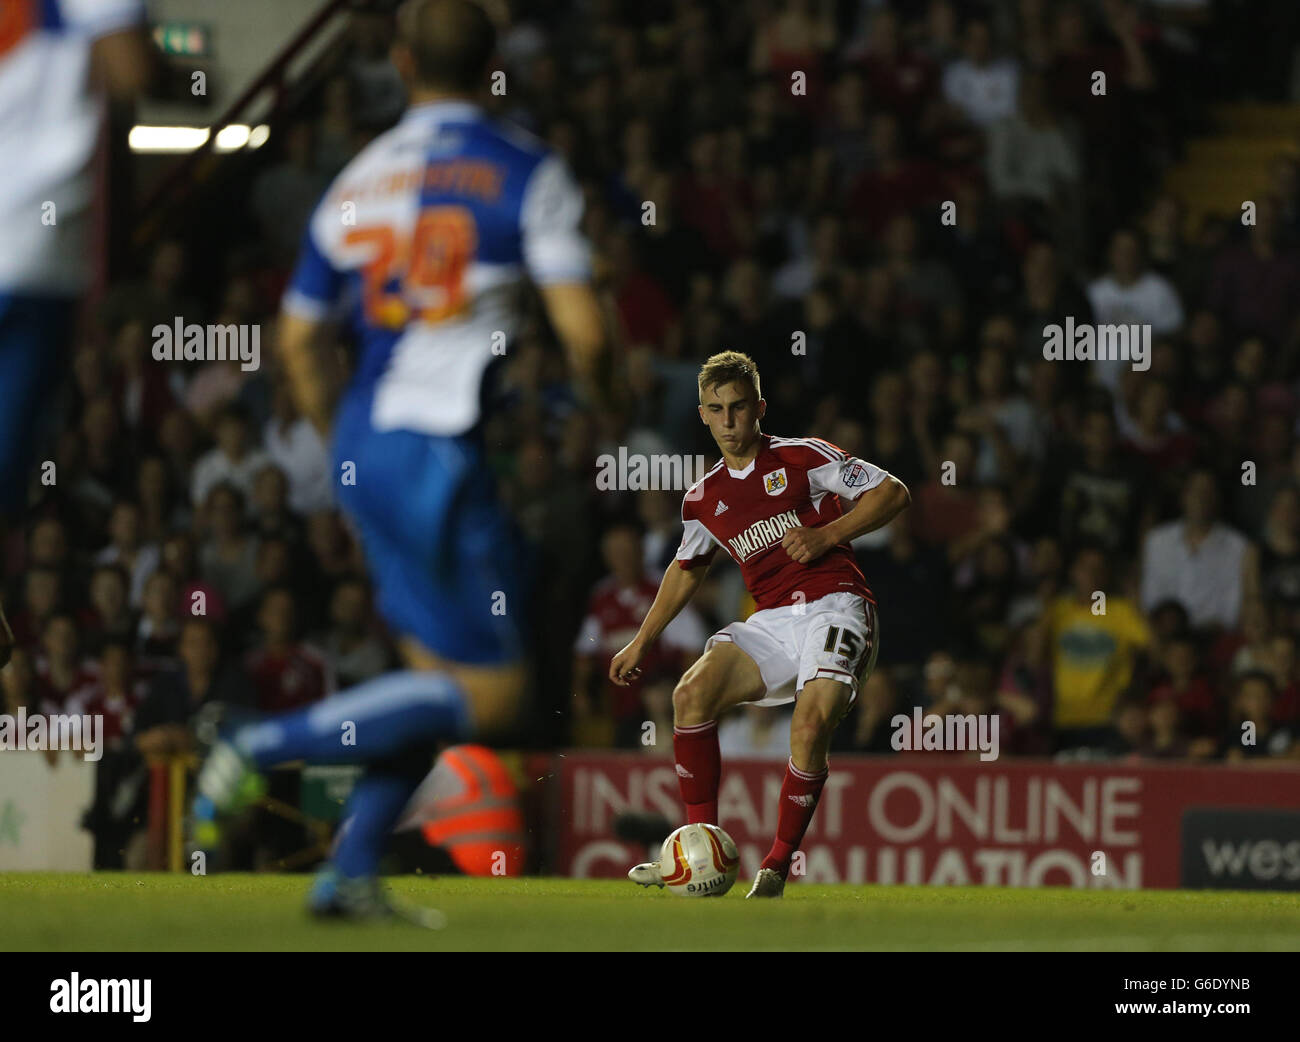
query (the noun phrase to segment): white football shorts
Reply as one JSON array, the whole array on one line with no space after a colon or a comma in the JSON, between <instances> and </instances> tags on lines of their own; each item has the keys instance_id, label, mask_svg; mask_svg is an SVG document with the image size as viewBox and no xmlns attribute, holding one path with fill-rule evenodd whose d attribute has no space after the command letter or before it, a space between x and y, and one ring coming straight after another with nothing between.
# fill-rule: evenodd
<instances>
[{"instance_id":1,"label":"white football shorts","mask_svg":"<svg viewBox=\"0 0 1300 1042\"><path fill-rule=\"evenodd\" d=\"M767 694L750 705L773 706L791 703L809 680L823 677L842 681L852 689L851 705L856 701L859 687L874 667L879 647L876 606L855 593L832 593L809 603L783 606L757 611L746 620L730 624L711 636L705 650L720 642L732 642L758 664Z\"/></svg>"}]
</instances>

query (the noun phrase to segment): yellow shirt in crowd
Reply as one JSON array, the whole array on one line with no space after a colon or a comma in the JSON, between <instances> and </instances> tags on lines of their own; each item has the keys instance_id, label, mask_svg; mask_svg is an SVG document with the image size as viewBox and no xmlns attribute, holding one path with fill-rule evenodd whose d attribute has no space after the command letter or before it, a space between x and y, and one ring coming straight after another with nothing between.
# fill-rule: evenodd
<instances>
[{"instance_id":1,"label":"yellow shirt in crowd","mask_svg":"<svg viewBox=\"0 0 1300 1042\"><path fill-rule=\"evenodd\" d=\"M1090 602L1081 602L1073 597L1062 596L1054 600L1049 609L1054 689L1054 725L1059 728L1104 726L1108 721L1117 699L1131 682L1137 652L1148 646L1151 640L1150 629L1134 603L1125 597L1107 597L1105 614L1094 614Z\"/></svg>"}]
</instances>

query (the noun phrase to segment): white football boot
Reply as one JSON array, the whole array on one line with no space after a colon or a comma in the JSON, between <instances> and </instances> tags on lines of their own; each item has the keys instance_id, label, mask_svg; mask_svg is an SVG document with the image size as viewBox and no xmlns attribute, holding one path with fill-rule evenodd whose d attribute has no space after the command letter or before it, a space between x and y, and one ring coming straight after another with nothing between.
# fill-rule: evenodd
<instances>
[{"instance_id":1,"label":"white football boot","mask_svg":"<svg viewBox=\"0 0 1300 1042\"><path fill-rule=\"evenodd\" d=\"M785 880L772 869L760 868L757 874L753 886L745 898L782 898Z\"/></svg>"},{"instance_id":2,"label":"white football boot","mask_svg":"<svg viewBox=\"0 0 1300 1042\"><path fill-rule=\"evenodd\" d=\"M644 887L656 886L662 889L664 884L659 861L638 864L628 872L628 878Z\"/></svg>"},{"instance_id":3,"label":"white football boot","mask_svg":"<svg viewBox=\"0 0 1300 1042\"><path fill-rule=\"evenodd\" d=\"M200 769L196 786L199 796L207 799L219 814L233 813L259 801L266 793L266 783L251 760L242 754L231 741L217 741L211 748Z\"/></svg>"}]
</instances>

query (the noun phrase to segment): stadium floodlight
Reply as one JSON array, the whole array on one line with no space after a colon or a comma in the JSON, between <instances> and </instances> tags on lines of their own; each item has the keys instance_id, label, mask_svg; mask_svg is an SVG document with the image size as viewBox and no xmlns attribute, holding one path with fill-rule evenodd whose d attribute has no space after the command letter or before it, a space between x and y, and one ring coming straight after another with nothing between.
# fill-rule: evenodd
<instances>
[{"instance_id":1,"label":"stadium floodlight","mask_svg":"<svg viewBox=\"0 0 1300 1042\"><path fill-rule=\"evenodd\" d=\"M224 127L216 134L215 149L220 152L227 152L236 151L248 144L252 130L247 124L232 124Z\"/></svg>"},{"instance_id":2,"label":"stadium floodlight","mask_svg":"<svg viewBox=\"0 0 1300 1042\"><path fill-rule=\"evenodd\" d=\"M135 125L129 132L128 141L131 151L137 153L176 153L193 151L206 143L210 134L210 129L201 127Z\"/></svg>"},{"instance_id":3,"label":"stadium floodlight","mask_svg":"<svg viewBox=\"0 0 1300 1042\"><path fill-rule=\"evenodd\" d=\"M136 125L130 131L129 144L132 151L138 153L179 153L195 151L206 144L212 132L208 128L173 126ZM258 149L269 139L270 129L265 123L252 128L246 124L231 124L223 127L215 134L214 151L226 153L238 151L244 148Z\"/></svg>"}]
</instances>

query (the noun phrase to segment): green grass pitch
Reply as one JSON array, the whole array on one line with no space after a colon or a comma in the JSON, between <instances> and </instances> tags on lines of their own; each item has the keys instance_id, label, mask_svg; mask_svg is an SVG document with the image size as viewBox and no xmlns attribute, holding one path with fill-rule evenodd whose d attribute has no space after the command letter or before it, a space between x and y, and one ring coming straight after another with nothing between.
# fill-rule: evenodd
<instances>
[{"instance_id":1,"label":"green grass pitch","mask_svg":"<svg viewBox=\"0 0 1300 1042\"><path fill-rule=\"evenodd\" d=\"M683 899L661 891L644 891L627 882L544 878L478 879L409 876L391 880L392 888L406 899L442 909L449 921L444 931L432 932L402 923L360 924L315 923L302 912L307 876L0 873L0 949L12 951L373 950L988 950L1185 951L1300 950L1300 894L1276 893L795 885L781 902L746 902L746 879L721 899Z\"/></svg>"}]
</instances>

